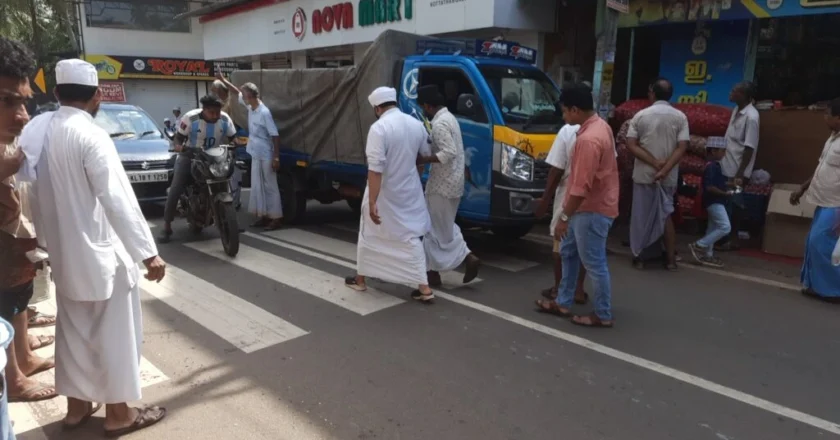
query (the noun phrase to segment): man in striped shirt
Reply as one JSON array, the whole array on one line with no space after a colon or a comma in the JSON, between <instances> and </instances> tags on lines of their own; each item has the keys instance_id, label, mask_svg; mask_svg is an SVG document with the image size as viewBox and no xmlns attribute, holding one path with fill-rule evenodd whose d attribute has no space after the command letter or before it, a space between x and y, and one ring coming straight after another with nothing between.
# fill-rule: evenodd
<instances>
[{"instance_id":1,"label":"man in striped shirt","mask_svg":"<svg viewBox=\"0 0 840 440\"><path fill-rule=\"evenodd\" d=\"M175 151L180 153L176 161L173 179L167 197L164 215L164 227L159 240L163 244L170 240L172 233L171 223L175 217L178 201L191 177L191 158L182 152L187 148L195 148L208 149L223 144L231 143L236 133L235 127L230 117L221 110L223 105L220 99L213 95L207 95L200 100L201 108L192 110L183 115L178 122L177 131L174 139Z\"/></svg>"}]
</instances>

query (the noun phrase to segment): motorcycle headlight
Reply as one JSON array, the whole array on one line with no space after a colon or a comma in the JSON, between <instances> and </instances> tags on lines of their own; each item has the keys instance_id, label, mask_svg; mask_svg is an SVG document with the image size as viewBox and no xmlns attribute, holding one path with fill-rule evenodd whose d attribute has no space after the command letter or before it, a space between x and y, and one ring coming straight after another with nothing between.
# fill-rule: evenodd
<instances>
[{"instance_id":1,"label":"motorcycle headlight","mask_svg":"<svg viewBox=\"0 0 840 440\"><path fill-rule=\"evenodd\" d=\"M529 181L533 181L534 161L533 157L510 145L502 144L501 159L501 172L504 176L520 180Z\"/></svg>"},{"instance_id":2,"label":"motorcycle headlight","mask_svg":"<svg viewBox=\"0 0 840 440\"><path fill-rule=\"evenodd\" d=\"M230 170L230 166L231 160L224 160L219 162L211 164L209 167L211 175L216 178L223 178L227 177Z\"/></svg>"}]
</instances>

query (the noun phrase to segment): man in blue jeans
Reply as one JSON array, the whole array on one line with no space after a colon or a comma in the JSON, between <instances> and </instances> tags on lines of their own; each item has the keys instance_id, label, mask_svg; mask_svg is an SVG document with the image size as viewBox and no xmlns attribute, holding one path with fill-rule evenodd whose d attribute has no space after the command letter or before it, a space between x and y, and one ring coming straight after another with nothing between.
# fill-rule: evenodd
<instances>
[{"instance_id":1,"label":"man in blue jeans","mask_svg":"<svg viewBox=\"0 0 840 440\"><path fill-rule=\"evenodd\" d=\"M618 215L619 182L613 134L608 124L595 113L591 89L582 83L562 88L561 103L564 120L569 124L581 125L577 135L563 211L555 228L554 237L562 240L560 251L563 268L563 276L556 301L545 299L536 302L540 311L564 317L571 317L573 324L590 327L612 327L614 323L611 311L611 284L606 251L606 240L613 221ZM586 315L574 315L571 310L581 263L586 268L594 288L594 312Z\"/></svg>"}]
</instances>

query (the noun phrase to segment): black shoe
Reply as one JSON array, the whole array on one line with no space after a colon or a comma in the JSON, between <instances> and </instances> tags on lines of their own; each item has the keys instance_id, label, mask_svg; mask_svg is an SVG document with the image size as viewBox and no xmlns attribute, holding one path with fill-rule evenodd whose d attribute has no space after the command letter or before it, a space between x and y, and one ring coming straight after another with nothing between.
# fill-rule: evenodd
<instances>
[{"instance_id":1,"label":"black shoe","mask_svg":"<svg viewBox=\"0 0 840 440\"><path fill-rule=\"evenodd\" d=\"M478 275L479 270L480 266L480 259L473 254L471 252L465 259L466 265L466 269L465 274L463 279L463 283L468 283L474 280Z\"/></svg>"},{"instance_id":2,"label":"black shoe","mask_svg":"<svg viewBox=\"0 0 840 440\"><path fill-rule=\"evenodd\" d=\"M412 299L418 300L422 303L426 304L430 304L434 301L435 297L434 293L430 292L429 294L423 294L418 290L414 290L411 294Z\"/></svg>"}]
</instances>

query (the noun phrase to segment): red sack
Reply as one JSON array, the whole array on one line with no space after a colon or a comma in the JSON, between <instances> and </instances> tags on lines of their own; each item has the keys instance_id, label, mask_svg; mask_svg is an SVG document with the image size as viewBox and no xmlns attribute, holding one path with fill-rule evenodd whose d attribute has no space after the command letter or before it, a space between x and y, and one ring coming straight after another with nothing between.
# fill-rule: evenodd
<instances>
[{"instance_id":1,"label":"red sack","mask_svg":"<svg viewBox=\"0 0 840 440\"><path fill-rule=\"evenodd\" d=\"M650 106L651 102L647 99L637 99L633 100L629 100L624 102L615 108L614 115L614 119L618 124L622 124L629 120L637 113L641 110Z\"/></svg>"},{"instance_id":2,"label":"red sack","mask_svg":"<svg viewBox=\"0 0 840 440\"><path fill-rule=\"evenodd\" d=\"M674 107L682 111L687 117L689 124L689 130L691 134L705 137L714 136L724 136L731 118L732 109L723 106L708 104L676 104Z\"/></svg>"},{"instance_id":3,"label":"red sack","mask_svg":"<svg viewBox=\"0 0 840 440\"><path fill-rule=\"evenodd\" d=\"M688 150L688 153L702 158L706 158L706 137L691 134L690 139Z\"/></svg>"},{"instance_id":4,"label":"red sack","mask_svg":"<svg viewBox=\"0 0 840 440\"><path fill-rule=\"evenodd\" d=\"M703 176L706 164L706 160L692 155L684 155L681 160L679 164L679 168L683 175L688 175L690 174Z\"/></svg>"},{"instance_id":5,"label":"red sack","mask_svg":"<svg viewBox=\"0 0 840 440\"><path fill-rule=\"evenodd\" d=\"M616 144L626 144L627 134L629 130L629 120L623 122L621 126L616 135Z\"/></svg>"}]
</instances>

